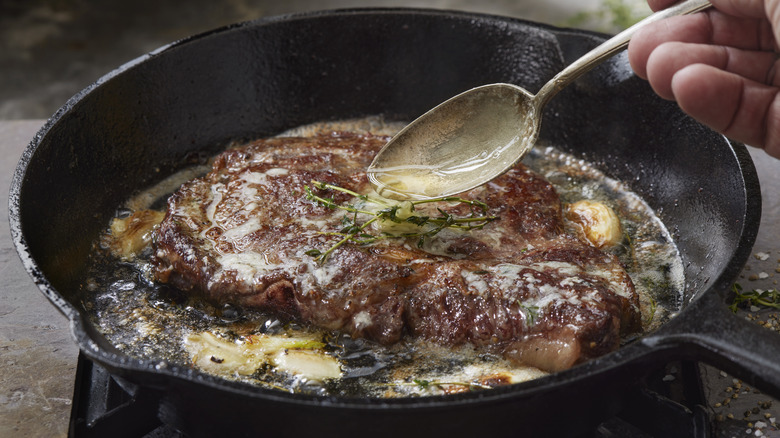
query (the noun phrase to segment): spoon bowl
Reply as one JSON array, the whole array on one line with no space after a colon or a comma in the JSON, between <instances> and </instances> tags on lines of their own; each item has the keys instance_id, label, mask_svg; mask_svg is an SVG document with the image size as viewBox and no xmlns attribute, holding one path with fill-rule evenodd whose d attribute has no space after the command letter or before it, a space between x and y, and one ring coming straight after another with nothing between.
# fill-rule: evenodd
<instances>
[{"instance_id":1,"label":"spoon bowl","mask_svg":"<svg viewBox=\"0 0 780 438\"><path fill-rule=\"evenodd\" d=\"M538 135L540 118L535 117L534 96L522 88L511 84L492 84L471 89L444 102L432 109L399 132L377 155L369 168L368 177L380 195L395 199L428 199L462 192L474 187L474 181L483 181L479 185L492 179L496 172L504 173L518 161L518 153L523 155L532 148Z\"/></svg>"},{"instance_id":2,"label":"spoon bowl","mask_svg":"<svg viewBox=\"0 0 780 438\"><path fill-rule=\"evenodd\" d=\"M575 79L626 47L635 32L648 24L668 17L696 12L712 6L708 0L686 0L650 16L606 41L571 64L546 83L535 95L516 85L500 83L476 87L455 96L433 108L408 125L392 138L377 154L367 171L369 180L378 194L385 197L400 200L426 200L458 194L482 185L506 172L518 162L533 148L539 133L544 105L558 92Z\"/></svg>"}]
</instances>

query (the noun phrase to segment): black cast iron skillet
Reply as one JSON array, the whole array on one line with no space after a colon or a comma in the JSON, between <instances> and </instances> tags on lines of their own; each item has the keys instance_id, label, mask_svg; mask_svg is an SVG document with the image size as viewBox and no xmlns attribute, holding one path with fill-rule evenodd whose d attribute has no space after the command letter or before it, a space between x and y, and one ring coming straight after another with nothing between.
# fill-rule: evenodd
<instances>
[{"instance_id":1,"label":"black cast iron skillet","mask_svg":"<svg viewBox=\"0 0 780 438\"><path fill-rule=\"evenodd\" d=\"M82 353L122 379L160 392L163 403L158 416L191 435L281 436L428 435L572 435L616 412L627 389L651 368L674 358L707 361L774 395L780 397L780 343L774 334L735 317L724 306L725 296L752 248L760 216L760 193L755 171L744 147L706 129L654 95L645 83L633 75L624 56L619 56L586 75L555 98L546 110L540 139L597 164L606 174L624 181L658 211L673 235L684 260L687 287L680 314L657 330L607 356L542 379L485 392L395 400L340 399L293 395L218 379L178 365L130 358L115 348L89 322L88 313L75 299L90 246L124 199L201 155L215 153L231 140L268 136L306 123L381 114L390 119L409 120L456 93L489 82L511 82L535 91L562 67L602 40L600 36L507 18L443 11L393 9L337 11L278 17L233 26L174 43L119 68L71 99L47 122L23 154L12 183L10 213L13 238L23 262L44 294L68 317Z\"/></svg>"}]
</instances>

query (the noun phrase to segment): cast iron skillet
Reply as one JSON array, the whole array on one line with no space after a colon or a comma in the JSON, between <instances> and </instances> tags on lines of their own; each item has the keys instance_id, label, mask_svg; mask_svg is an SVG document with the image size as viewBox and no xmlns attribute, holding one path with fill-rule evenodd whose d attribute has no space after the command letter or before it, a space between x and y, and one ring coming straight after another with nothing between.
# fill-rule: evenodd
<instances>
[{"instance_id":1,"label":"cast iron skillet","mask_svg":"<svg viewBox=\"0 0 780 438\"><path fill-rule=\"evenodd\" d=\"M550 27L509 18L428 10L385 9L336 11L277 17L228 27L169 45L118 68L70 100L47 122L23 154L9 194L12 236L23 262L40 289L71 321L73 333L83 353L125 381L160 391L163 402L158 416L191 435L361 435L459 435L574 434L616 412L626 389L651 368L672 359L691 358L711 363L776 396L780 396L780 344L772 333L737 318L726 309L724 298L752 248L760 217L760 193L755 170L744 147L706 129L654 95L645 83L633 75L624 56L619 56L586 75L555 98L546 110L541 139L599 165L608 175L624 181L660 213L681 251L688 282L681 313L658 330L600 359L542 379L486 392L395 400L340 399L293 395L226 381L177 365L130 358L111 346L89 321L88 313L75 298L90 246L126 197L204 154L214 154L229 141L267 136L311 122L382 114L389 119L409 120L443 100L470 87L493 82L512 82L534 91L563 67L602 39L599 35Z\"/></svg>"}]
</instances>

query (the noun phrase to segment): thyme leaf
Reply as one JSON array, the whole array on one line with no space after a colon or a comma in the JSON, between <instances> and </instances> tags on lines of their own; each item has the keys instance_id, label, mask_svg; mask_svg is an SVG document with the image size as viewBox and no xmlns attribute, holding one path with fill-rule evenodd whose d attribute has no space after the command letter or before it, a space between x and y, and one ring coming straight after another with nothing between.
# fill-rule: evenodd
<instances>
[{"instance_id":1,"label":"thyme leaf","mask_svg":"<svg viewBox=\"0 0 780 438\"><path fill-rule=\"evenodd\" d=\"M306 250L305 254L314 257L318 257L322 254L320 250L316 249L311 249L307 251Z\"/></svg>"},{"instance_id":2,"label":"thyme leaf","mask_svg":"<svg viewBox=\"0 0 780 438\"><path fill-rule=\"evenodd\" d=\"M446 228L465 230L480 229L498 217L487 215L488 205L480 201L451 196L419 201L409 201L399 204L380 198L366 196L345 188L312 179L311 186L304 186L304 198L330 209L340 209L347 212L341 220L341 227L338 232L319 232L325 235L340 236L341 239L325 251L314 249L307 250L305 254L314 257L322 264L338 248L348 243L366 245L382 239L397 238L416 238L418 247L423 247L426 238L431 238ZM416 205L432 203L442 202L468 205L471 209L471 215L464 217L456 217L448 213L441 208L437 208L439 216L424 216L414 214ZM389 221L395 223L408 223L418 227L419 231L394 234L390 233L372 233L369 227L379 221ZM332 198L318 192L341 192L357 198L362 206L369 203L377 205L380 209L373 211L350 204L339 204ZM360 223L360 217L368 217L364 222Z\"/></svg>"},{"instance_id":3,"label":"thyme leaf","mask_svg":"<svg viewBox=\"0 0 780 438\"><path fill-rule=\"evenodd\" d=\"M421 389L427 389L430 385L430 381L422 379L414 379L413 382L415 384Z\"/></svg>"},{"instance_id":4,"label":"thyme leaf","mask_svg":"<svg viewBox=\"0 0 780 438\"><path fill-rule=\"evenodd\" d=\"M760 290L744 291L741 285L735 282L732 287L732 291L735 295L734 299L729 306L730 310L735 313L741 305L747 306L750 305L761 307L767 307L776 309L780 309L780 293L777 289L767 290Z\"/></svg>"},{"instance_id":5,"label":"thyme leaf","mask_svg":"<svg viewBox=\"0 0 780 438\"><path fill-rule=\"evenodd\" d=\"M539 307L531 305L526 305L518 300L517 302L519 306L523 311L526 317L526 323L529 327L534 325L538 317Z\"/></svg>"}]
</instances>

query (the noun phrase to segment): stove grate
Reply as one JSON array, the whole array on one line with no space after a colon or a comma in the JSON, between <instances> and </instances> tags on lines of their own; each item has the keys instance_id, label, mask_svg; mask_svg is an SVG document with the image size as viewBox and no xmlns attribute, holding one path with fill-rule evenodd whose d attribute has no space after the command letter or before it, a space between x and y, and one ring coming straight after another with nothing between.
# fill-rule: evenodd
<instances>
[{"instance_id":1,"label":"stove grate","mask_svg":"<svg viewBox=\"0 0 780 438\"><path fill-rule=\"evenodd\" d=\"M594 430L576 438L710 438L712 428L705 406L698 365L694 362L677 362L647 376L627 397L624 405L618 415L602 423ZM92 362L80 354L79 356L69 430L69 438L93 438L110 436L116 438L187 438L184 434L165 424L158 417L160 397L156 390L140 387L117 378L99 365ZM669 379L668 368L679 370L674 379Z\"/></svg>"}]
</instances>

